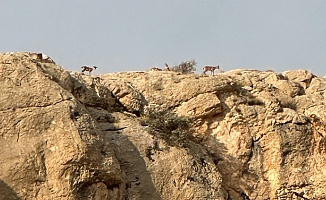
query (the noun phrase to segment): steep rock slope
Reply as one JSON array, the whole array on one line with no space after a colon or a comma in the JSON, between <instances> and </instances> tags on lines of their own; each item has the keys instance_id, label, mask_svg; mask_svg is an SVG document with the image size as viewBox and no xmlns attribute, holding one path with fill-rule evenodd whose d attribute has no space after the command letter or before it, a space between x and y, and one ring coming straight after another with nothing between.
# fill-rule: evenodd
<instances>
[{"instance_id":1,"label":"steep rock slope","mask_svg":"<svg viewBox=\"0 0 326 200\"><path fill-rule=\"evenodd\" d=\"M2 122L0 126L1 143L0 178L0 199L185 199L222 199L227 195L221 187L221 176L218 172L216 166L211 164L201 167L200 155L205 154L205 149L193 143L192 153L185 149L167 146L163 141L156 141L139 122L135 115L125 112L126 108L118 99L114 97L109 89L101 83L101 78L95 78L67 72L53 62L44 61L41 56L29 53L7 53L0 55L0 80L3 87L0 108L0 118ZM148 151L153 143L160 144L160 149L156 149L161 157L154 162L148 158ZM210 175L206 177L208 172L215 172ZM190 177L195 180L189 182Z\"/></svg>"},{"instance_id":2,"label":"steep rock slope","mask_svg":"<svg viewBox=\"0 0 326 200\"><path fill-rule=\"evenodd\" d=\"M215 76L181 75L171 72L141 72L135 73L127 72L103 75L102 83L107 86L120 101L129 111L144 114L159 110L172 110L181 115L189 116L195 120L194 126L196 130L193 134L196 138L197 144L204 148L218 170L222 175L222 187L227 191L229 199L320 199L326 196L323 186L325 182L323 166L324 164L325 106L325 78L319 78L304 70L289 71L282 74L252 70L234 70Z\"/></svg>"},{"instance_id":3,"label":"steep rock slope","mask_svg":"<svg viewBox=\"0 0 326 200\"><path fill-rule=\"evenodd\" d=\"M27 53L1 55L0 80L3 87L1 98L0 111L1 126L0 131L1 157L0 162L1 170L0 175L1 179L11 190L1 190L0 199L39 199L72 199L81 195L90 188L102 185L106 188L103 192L108 196L116 196L115 191L121 187L122 175L119 163L114 155L114 151L104 141L104 133L97 128L95 121L88 113L84 104L73 95L77 93L78 88L82 88L86 91L87 87L75 82L67 72L52 63L43 63L34 59ZM107 107L114 105L110 104L110 98L106 98ZM93 189L95 194L98 189ZM92 95L93 91L87 94Z\"/></svg>"},{"instance_id":4,"label":"steep rock slope","mask_svg":"<svg viewBox=\"0 0 326 200\"><path fill-rule=\"evenodd\" d=\"M171 72L129 72L115 73L92 77L65 71L48 57L30 53L8 53L0 55L0 81L3 86L0 102L0 143L2 147L0 151L0 199L322 199L326 196L325 185L325 112L325 78L321 78L303 70L289 71L282 74L252 70L235 70L213 76L201 76L193 74L181 75ZM192 127L186 135L175 134L177 129L162 131L153 130L150 120L159 123L153 128L161 128L173 124L173 120L181 120L184 115L190 120ZM164 115L156 115L158 119L145 119L152 114L159 114L164 112L177 113L179 117Z\"/></svg>"}]
</instances>

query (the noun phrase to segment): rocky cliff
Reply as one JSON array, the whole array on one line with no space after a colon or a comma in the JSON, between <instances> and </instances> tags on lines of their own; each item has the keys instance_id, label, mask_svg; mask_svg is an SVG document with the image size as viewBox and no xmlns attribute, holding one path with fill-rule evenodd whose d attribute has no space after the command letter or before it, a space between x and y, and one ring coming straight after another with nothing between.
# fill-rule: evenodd
<instances>
[{"instance_id":1,"label":"rocky cliff","mask_svg":"<svg viewBox=\"0 0 326 200\"><path fill-rule=\"evenodd\" d=\"M0 199L140 199L145 200L170 199L326 199L326 171L324 167L326 163L325 101L326 79L314 75L304 70L287 71L280 74L270 71L244 70L233 70L213 76L203 76L192 74L179 74L167 71L125 72L94 76L83 75L77 72L69 72L54 63L49 57L31 53L6 53L0 55L0 80L2 87L0 98Z\"/></svg>"}]
</instances>

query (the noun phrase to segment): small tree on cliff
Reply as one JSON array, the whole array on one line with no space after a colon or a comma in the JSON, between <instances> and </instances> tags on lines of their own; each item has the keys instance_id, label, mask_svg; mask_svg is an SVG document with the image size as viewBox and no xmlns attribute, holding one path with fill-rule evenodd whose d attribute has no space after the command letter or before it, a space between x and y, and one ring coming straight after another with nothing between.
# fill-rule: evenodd
<instances>
[{"instance_id":1,"label":"small tree on cliff","mask_svg":"<svg viewBox=\"0 0 326 200\"><path fill-rule=\"evenodd\" d=\"M179 72L183 74L194 73L192 72L196 71L196 64L197 64L194 58L193 60L182 62L178 65L175 66L171 68L172 71Z\"/></svg>"}]
</instances>

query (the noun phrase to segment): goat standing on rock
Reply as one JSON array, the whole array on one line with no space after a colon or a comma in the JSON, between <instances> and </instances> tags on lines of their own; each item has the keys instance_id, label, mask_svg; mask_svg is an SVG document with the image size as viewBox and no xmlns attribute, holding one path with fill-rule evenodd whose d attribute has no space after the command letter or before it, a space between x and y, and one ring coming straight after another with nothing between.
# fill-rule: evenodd
<instances>
[{"instance_id":1,"label":"goat standing on rock","mask_svg":"<svg viewBox=\"0 0 326 200\"><path fill-rule=\"evenodd\" d=\"M162 69L155 67L153 67L149 70L152 71L162 71Z\"/></svg>"},{"instance_id":2,"label":"goat standing on rock","mask_svg":"<svg viewBox=\"0 0 326 200\"><path fill-rule=\"evenodd\" d=\"M214 73L215 69L219 69L219 65L217 66L206 66L202 69L205 70L203 72L206 76L206 72L209 71L212 73L210 74L214 76Z\"/></svg>"},{"instance_id":3,"label":"goat standing on rock","mask_svg":"<svg viewBox=\"0 0 326 200\"><path fill-rule=\"evenodd\" d=\"M168 65L169 64L165 63L165 71L171 71L171 70Z\"/></svg>"},{"instance_id":4,"label":"goat standing on rock","mask_svg":"<svg viewBox=\"0 0 326 200\"><path fill-rule=\"evenodd\" d=\"M94 65L92 69L92 67L83 66L80 68L84 69L82 71L83 74L86 70L89 74L90 76L92 71L97 69L96 65L95 67Z\"/></svg>"}]
</instances>

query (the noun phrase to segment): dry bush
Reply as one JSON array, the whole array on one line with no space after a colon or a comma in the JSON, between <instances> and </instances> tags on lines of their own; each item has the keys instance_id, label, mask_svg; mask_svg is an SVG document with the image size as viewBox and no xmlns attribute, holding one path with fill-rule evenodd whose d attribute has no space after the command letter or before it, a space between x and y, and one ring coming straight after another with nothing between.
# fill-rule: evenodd
<instances>
[{"instance_id":1,"label":"dry bush","mask_svg":"<svg viewBox=\"0 0 326 200\"><path fill-rule=\"evenodd\" d=\"M184 146L188 139L192 139L192 127L193 121L188 117L182 116L178 116L177 114L167 110L163 111L157 111L153 110L143 117L140 124L148 126L149 133L153 135L166 141L169 145L173 146L184 147Z\"/></svg>"},{"instance_id":2,"label":"dry bush","mask_svg":"<svg viewBox=\"0 0 326 200\"><path fill-rule=\"evenodd\" d=\"M196 71L196 64L197 64L195 60L195 59L192 60L183 62L178 65L175 66L170 69L173 71L178 72L183 74L187 74L192 73L195 71Z\"/></svg>"},{"instance_id":3,"label":"dry bush","mask_svg":"<svg viewBox=\"0 0 326 200\"><path fill-rule=\"evenodd\" d=\"M284 108L289 108L293 110L297 110L297 105L295 100L291 99L284 99L286 100L282 100L281 103L281 107Z\"/></svg>"}]
</instances>

